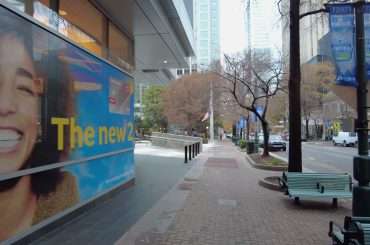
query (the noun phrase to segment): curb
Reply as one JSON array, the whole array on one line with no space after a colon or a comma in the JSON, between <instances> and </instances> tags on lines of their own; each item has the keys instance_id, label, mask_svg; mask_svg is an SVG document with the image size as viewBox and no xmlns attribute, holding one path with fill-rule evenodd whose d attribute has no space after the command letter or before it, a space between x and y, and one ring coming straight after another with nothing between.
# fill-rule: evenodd
<instances>
[{"instance_id":1,"label":"curb","mask_svg":"<svg viewBox=\"0 0 370 245\"><path fill-rule=\"evenodd\" d=\"M271 176L269 177L268 177L261 179L258 181L259 185L265 188L276 191L283 192L285 191L280 187L280 185L275 184L269 181L268 179L279 178L281 177L275 176Z\"/></svg>"},{"instance_id":2,"label":"curb","mask_svg":"<svg viewBox=\"0 0 370 245\"><path fill-rule=\"evenodd\" d=\"M255 163L255 162L247 153L245 157L247 160L251 165L253 167L257 169L267 170L272 171L286 171L288 170L288 166L271 166L260 164Z\"/></svg>"}]
</instances>

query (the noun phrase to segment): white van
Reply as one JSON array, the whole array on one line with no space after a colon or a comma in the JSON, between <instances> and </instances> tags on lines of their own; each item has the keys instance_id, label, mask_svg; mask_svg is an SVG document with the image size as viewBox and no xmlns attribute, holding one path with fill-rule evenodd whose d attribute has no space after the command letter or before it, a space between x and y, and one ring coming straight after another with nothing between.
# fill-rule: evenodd
<instances>
[{"instance_id":1,"label":"white van","mask_svg":"<svg viewBox=\"0 0 370 245\"><path fill-rule=\"evenodd\" d=\"M353 132L339 132L338 135L333 137L333 144L336 145L351 146L355 146L357 143L358 137L357 139L357 134Z\"/></svg>"}]
</instances>

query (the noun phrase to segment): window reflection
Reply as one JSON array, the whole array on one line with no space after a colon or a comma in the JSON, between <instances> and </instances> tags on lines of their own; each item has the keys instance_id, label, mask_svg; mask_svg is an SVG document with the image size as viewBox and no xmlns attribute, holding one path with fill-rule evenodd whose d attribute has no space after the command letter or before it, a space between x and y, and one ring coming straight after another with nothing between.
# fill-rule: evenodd
<instances>
[{"instance_id":1,"label":"window reflection","mask_svg":"<svg viewBox=\"0 0 370 245\"><path fill-rule=\"evenodd\" d=\"M108 59L116 65L130 72L134 70L134 52L133 41L112 23L96 8L88 1L84 0L59 0L59 8L58 13L50 9L50 0L3 0L8 4L21 11L26 12L31 15L37 20L45 25L67 37L73 41L97 55ZM109 34L107 37L105 33Z\"/></svg>"},{"instance_id":2,"label":"window reflection","mask_svg":"<svg viewBox=\"0 0 370 245\"><path fill-rule=\"evenodd\" d=\"M20 11L25 12L25 0L5 0L4 2L12 6L16 9Z\"/></svg>"}]
</instances>

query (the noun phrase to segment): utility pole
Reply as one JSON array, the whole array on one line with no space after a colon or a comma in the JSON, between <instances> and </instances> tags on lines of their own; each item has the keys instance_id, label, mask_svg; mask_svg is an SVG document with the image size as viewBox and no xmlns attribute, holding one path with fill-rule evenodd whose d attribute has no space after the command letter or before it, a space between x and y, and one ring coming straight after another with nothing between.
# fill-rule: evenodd
<instances>
[{"instance_id":1,"label":"utility pole","mask_svg":"<svg viewBox=\"0 0 370 245\"><path fill-rule=\"evenodd\" d=\"M210 84L210 99L209 103L210 113L210 125L209 130L210 142L213 143L214 141L214 118L213 101L213 82L211 79Z\"/></svg>"},{"instance_id":2,"label":"utility pole","mask_svg":"<svg viewBox=\"0 0 370 245\"><path fill-rule=\"evenodd\" d=\"M370 217L370 185L369 187L370 179L370 159L368 155L369 150L368 137L367 102L367 73L365 57L365 44L364 21L364 12L365 0L359 0L354 4L355 12L356 34L356 79L358 84L357 89L357 111L358 115L357 122L358 146L358 156L354 157L354 177L358 182L358 184L354 186L353 191L352 214L355 216Z\"/></svg>"}]
</instances>

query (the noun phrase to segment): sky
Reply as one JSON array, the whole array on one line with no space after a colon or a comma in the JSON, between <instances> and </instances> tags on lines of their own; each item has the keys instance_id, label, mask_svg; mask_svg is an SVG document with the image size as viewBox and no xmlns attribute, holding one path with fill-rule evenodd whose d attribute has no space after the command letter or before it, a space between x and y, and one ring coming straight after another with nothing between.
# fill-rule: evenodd
<instances>
[{"instance_id":1,"label":"sky","mask_svg":"<svg viewBox=\"0 0 370 245\"><path fill-rule=\"evenodd\" d=\"M240 52L246 49L247 45L247 38L245 24L245 15L244 11L243 0L220 0L220 26L221 34L220 32L221 52L223 53L230 54ZM264 0L267 1L271 1L271 5L272 10L276 10L273 17L265 20L270 23L271 27L270 32L271 34L272 46L277 48L281 47L281 30L275 26L280 18L278 14L277 9L274 8L276 0Z\"/></svg>"}]
</instances>

